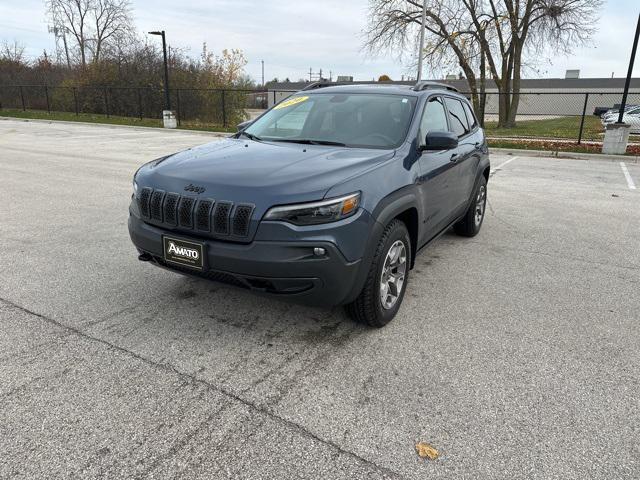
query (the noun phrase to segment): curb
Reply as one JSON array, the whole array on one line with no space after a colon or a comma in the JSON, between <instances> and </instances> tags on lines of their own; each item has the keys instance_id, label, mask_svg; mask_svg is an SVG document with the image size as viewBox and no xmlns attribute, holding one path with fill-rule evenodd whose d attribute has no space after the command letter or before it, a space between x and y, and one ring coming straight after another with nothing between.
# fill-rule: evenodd
<instances>
[{"instance_id":1,"label":"curb","mask_svg":"<svg viewBox=\"0 0 640 480\"><path fill-rule=\"evenodd\" d=\"M640 163L640 156L624 155L617 155L597 154L570 152L555 151L533 150L519 149L499 148L489 147L490 152L513 156L517 156L540 157L565 159L607 161L615 162L619 162L623 161L627 163Z\"/></svg>"},{"instance_id":2,"label":"curb","mask_svg":"<svg viewBox=\"0 0 640 480\"><path fill-rule=\"evenodd\" d=\"M103 127L111 127L115 128L148 131L163 131L172 134L175 132L185 132L206 135L204 136L225 137L234 134L231 132L216 132L182 128L170 129L166 129L162 127L155 127L131 125L125 125L105 123L61 120L37 119L3 116L2 116L0 111L0 121L11 121L30 122L52 124L52 123L70 125L98 126Z\"/></svg>"}]
</instances>

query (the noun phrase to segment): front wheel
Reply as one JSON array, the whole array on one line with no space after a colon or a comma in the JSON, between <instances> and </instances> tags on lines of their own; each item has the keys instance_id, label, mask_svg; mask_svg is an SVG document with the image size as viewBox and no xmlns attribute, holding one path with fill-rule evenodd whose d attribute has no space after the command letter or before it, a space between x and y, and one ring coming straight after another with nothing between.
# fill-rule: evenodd
<instances>
[{"instance_id":1,"label":"front wheel","mask_svg":"<svg viewBox=\"0 0 640 480\"><path fill-rule=\"evenodd\" d=\"M411 245L408 230L403 222L396 219L387 226L378 245L363 289L355 301L345 307L348 313L355 321L375 327L382 327L393 319L400 308L406 289L411 262Z\"/></svg>"},{"instance_id":2,"label":"front wheel","mask_svg":"<svg viewBox=\"0 0 640 480\"><path fill-rule=\"evenodd\" d=\"M482 176L474 192L473 198L465 215L461 220L454 225L455 232L459 235L470 237L477 235L482 225L485 213L487 197L487 182L484 176Z\"/></svg>"}]
</instances>

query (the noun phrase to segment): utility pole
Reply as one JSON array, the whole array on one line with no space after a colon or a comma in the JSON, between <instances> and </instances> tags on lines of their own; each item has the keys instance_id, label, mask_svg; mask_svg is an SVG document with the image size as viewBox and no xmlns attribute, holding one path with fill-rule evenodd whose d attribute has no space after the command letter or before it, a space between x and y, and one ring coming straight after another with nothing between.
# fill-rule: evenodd
<instances>
[{"instance_id":1,"label":"utility pole","mask_svg":"<svg viewBox=\"0 0 640 480\"><path fill-rule=\"evenodd\" d=\"M624 91L621 104L620 109L619 115L617 123L622 124L623 122L623 117L625 110L631 78L634 66L635 60L640 34L640 13L638 16L638 21L636 29L628 71L625 83Z\"/></svg>"},{"instance_id":2,"label":"utility pole","mask_svg":"<svg viewBox=\"0 0 640 480\"><path fill-rule=\"evenodd\" d=\"M264 89L265 85L264 68L264 60L261 60L262 79L262 86Z\"/></svg>"},{"instance_id":3,"label":"utility pole","mask_svg":"<svg viewBox=\"0 0 640 480\"><path fill-rule=\"evenodd\" d=\"M426 16L427 0L424 0L423 5L421 26L420 29L419 45L418 54L418 62L417 81L420 81L422 77L423 60L422 59L423 55L424 43L424 36L426 20Z\"/></svg>"},{"instance_id":4,"label":"utility pole","mask_svg":"<svg viewBox=\"0 0 640 480\"><path fill-rule=\"evenodd\" d=\"M312 67L310 67L309 72L309 80L311 83L312 79Z\"/></svg>"}]
</instances>

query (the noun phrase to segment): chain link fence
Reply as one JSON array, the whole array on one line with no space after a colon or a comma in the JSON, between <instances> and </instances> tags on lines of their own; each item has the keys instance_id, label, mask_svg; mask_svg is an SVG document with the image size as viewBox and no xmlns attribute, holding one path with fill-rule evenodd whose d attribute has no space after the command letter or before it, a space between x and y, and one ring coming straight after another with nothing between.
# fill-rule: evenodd
<instances>
[{"instance_id":1,"label":"chain link fence","mask_svg":"<svg viewBox=\"0 0 640 480\"><path fill-rule=\"evenodd\" d=\"M161 119L164 106L164 90L150 87L74 87L23 85L12 86L0 86L0 108L26 111L33 110L71 113L77 115L86 114L125 117L136 117L140 119ZM262 90L236 89L208 89L180 88L170 90L171 107L176 113L178 124L231 127L256 115L268 107L267 92Z\"/></svg>"},{"instance_id":2,"label":"chain link fence","mask_svg":"<svg viewBox=\"0 0 640 480\"><path fill-rule=\"evenodd\" d=\"M499 106L502 99L508 95L511 102L514 96L507 94L485 93L484 124L489 138L506 139L528 139L557 140L578 143L603 142L606 119L602 118L609 112L618 111L623 93L615 91L581 92L527 92L519 93L519 103L514 126L509 128L498 128ZM630 92L627 101L627 115L624 119L632 124L632 131L640 132L640 110L637 114L632 112L634 107L640 107L640 92ZM634 126L636 119L638 123Z\"/></svg>"},{"instance_id":3,"label":"chain link fence","mask_svg":"<svg viewBox=\"0 0 640 480\"><path fill-rule=\"evenodd\" d=\"M488 92L480 99L484 101L484 124L489 138L497 140L521 140L525 139L577 143L601 143L604 135L603 115L618 108L623 92L619 91L552 91L524 91L519 94L519 105L514 127L498 128L499 105L506 95L512 101L513 95ZM160 119L164 104L164 93L163 89L144 87L60 87L19 85L15 86L0 86L0 109L29 110L126 117L136 117L140 119ZM209 89L179 88L170 90L171 107L176 113L178 125L200 127L232 127L245 120L256 117L266 109L294 94L293 90ZM633 134L631 140L640 142L640 115L628 110L626 120L637 123L632 129ZM640 106L640 92L629 92L628 107ZM469 98L471 94L462 92Z\"/></svg>"}]
</instances>

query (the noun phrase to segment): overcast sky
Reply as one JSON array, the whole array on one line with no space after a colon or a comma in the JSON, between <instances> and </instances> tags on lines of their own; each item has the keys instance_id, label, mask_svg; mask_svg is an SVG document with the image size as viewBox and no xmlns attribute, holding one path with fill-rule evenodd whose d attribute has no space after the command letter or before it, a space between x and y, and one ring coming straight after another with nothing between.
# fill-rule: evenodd
<instances>
[{"instance_id":1,"label":"overcast sky","mask_svg":"<svg viewBox=\"0 0 640 480\"><path fill-rule=\"evenodd\" d=\"M260 61L265 60L265 76L268 80L274 77L296 79L308 76L309 67L338 75L352 75L357 79L371 79L385 73L398 80L402 74L416 74L387 53L370 59L361 51L362 39L361 33L365 25L368 0L132 0L135 23L140 32L156 29L166 29L169 44L189 49L191 56L197 56L205 40L210 50L217 52L225 48L238 48L243 50L249 63L245 69L255 80L260 81ZM640 4L640 0L609 0L603 11L592 46L577 50L573 56L540 61L539 73L527 72L528 77L563 77L566 69L581 69L581 77L610 77L613 71L616 77L625 77ZM0 0L0 40L17 40L27 47L27 54L33 59L45 50L54 52L53 36L47 32L44 0ZM634 71L640 73L640 58Z\"/></svg>"}]
</instances>

